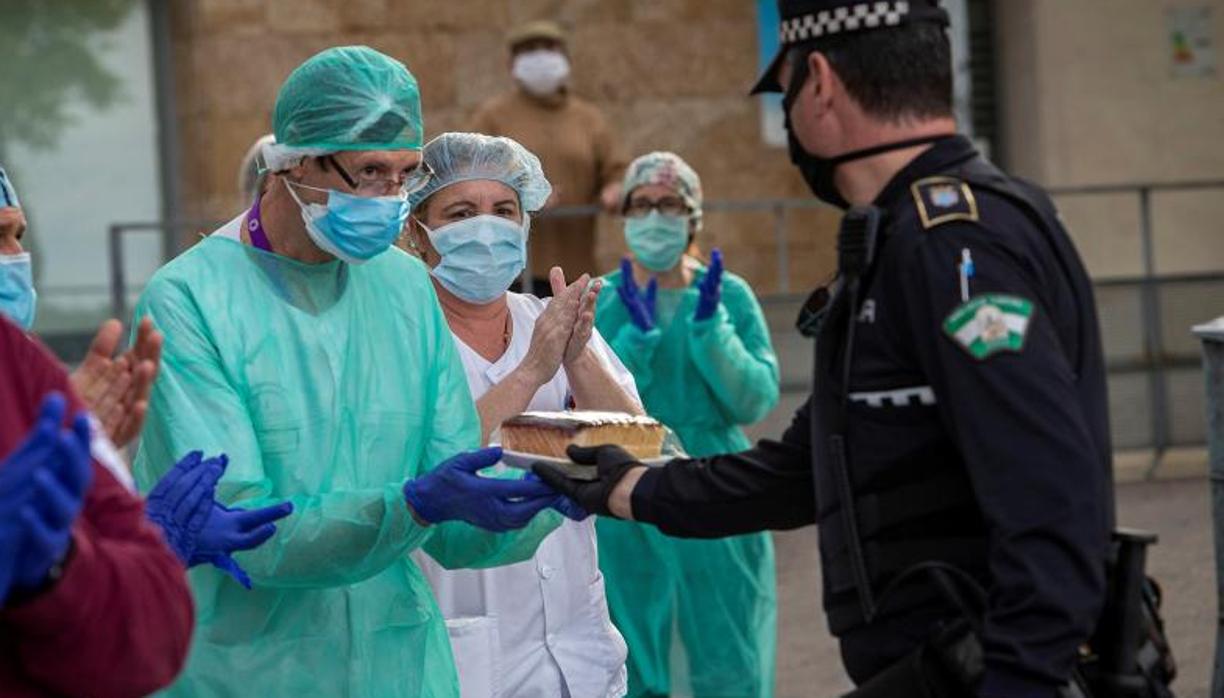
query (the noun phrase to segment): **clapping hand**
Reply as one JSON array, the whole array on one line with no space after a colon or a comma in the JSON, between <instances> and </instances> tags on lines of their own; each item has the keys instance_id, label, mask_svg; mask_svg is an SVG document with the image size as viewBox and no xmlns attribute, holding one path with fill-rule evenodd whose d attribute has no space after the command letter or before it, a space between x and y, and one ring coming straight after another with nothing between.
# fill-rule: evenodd
<instances>
[{"instance_id":1,"label":"clapping hand","mask_svg":"<svg viewBox=\"0 0 1224 698\"><path fill-rule=\"evenodd\" d=\"M711 262L704 277L698 284L699 298L693 320L702 321L711 318L717 310L721 296L721 280L723 272L723 263L721 251L715 247L711 255Z\"/></svg>"},{"instance_id":2,"label":"clapping hand","mask_svg":"<svg viewBox=\"0 0 1224 698\"><path fill-rule=\"evenodd\" d=\"M554 267L550 273L550 282L554 291L554 296L535 321L528 351L523 363L524 367L529 369L535 383L542 385L553 377L568 358L573 335L588 294L589 275L585 274L571 284L565 285L564 275L560 268Z\"/></svg>"},{"instance_id":3,"label":"clapping hand","mask_svg":"<svg viewBox=\"0 0 1224 698\"><path fill-rule=\"evenodd\" d=\"M292 504L287 502L252 510L225 507L215 500L215 489L228 464L228 459L225 454L205 459L201 451L192 451L177 463L157 484L150 493L146 503L147 516L161 528L170 547L187 567L209 562L229 574L247 589L251 588L251 579L232 557L233 552L256 548L276 533L274 522L292 513Z\"/></svg>"},{"instance_id":4,"label":"clapping hand","mask_svg":"<svg viewBox=\"0 0 1224 698\"><path fill-rule=\"evenodd\" d=\"M594 329L595 307L603 283L602 279L598 279L582 288L576 318L562 361L564 365L569 366L584 353L592 336ZM557 266L550 271L550 282L555 297L564 292L567 288L563 271Z\"/></svg>"},{"instance_id":5,"label":"clapping hand","mask_svg":"<svg viewBox=\"0 0 1224 698\"><path fill-rule=\"evenodd\" d=\"M643 293L635 283L631 261L626 257L621 260L621 283L617 288L618 296L625 307L631 321L641 332L648 332L655 327L655 305L657 294L657 278L652 278Z\"/></svg>"},{"instance_id":6,"label":"clapping hand","mask_svg":"<svg viewBox=\"0 0 1224 698\"><path fill-rule=\"evenodd\" d=\"M83 412L75 416L69 430L61 427L67 407L66 399L58 393L50 393L43 401L38 419L24 441L0 463L0 602L14 589L34 590L43 584L51 569L66 556L70 544L72 527L84 504L85 495L92 481L89 424Z\"/></svg>"},{"instance_id":7,"label":"clapping hand","mask_svg":"<svg viewBox=\"0 0 1224 698\"><path fill-rule=\"evenodd\" d=\"M99 421L104 432L116 446L123 447L133 440L141 430L148 407L149 394L158 370L163 339L150 320L146 317L138 327L135 345L122 355L114 357L124 329L118 320L111 319L103 323L96 334L82 363L70 376L72 387Z\"/></svg>"}]
</instances>

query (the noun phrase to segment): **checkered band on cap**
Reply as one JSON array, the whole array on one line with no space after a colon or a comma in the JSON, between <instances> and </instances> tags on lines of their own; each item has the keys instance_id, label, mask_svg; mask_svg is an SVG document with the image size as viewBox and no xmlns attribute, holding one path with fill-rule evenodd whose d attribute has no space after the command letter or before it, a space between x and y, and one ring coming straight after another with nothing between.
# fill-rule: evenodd
<instances>
[{"instance_id":1,"label":"checkered band on cap","mask_svg":"<svg viewBox=\"0 0 1224 698\"><path fill-rule=\"evenodd\" d=\"M899 25L910 12L910 3L906 0L876 0L821 11L788 19L781 22L780 40L783 46L840 33Z\"/></svg>"}]
</instances>

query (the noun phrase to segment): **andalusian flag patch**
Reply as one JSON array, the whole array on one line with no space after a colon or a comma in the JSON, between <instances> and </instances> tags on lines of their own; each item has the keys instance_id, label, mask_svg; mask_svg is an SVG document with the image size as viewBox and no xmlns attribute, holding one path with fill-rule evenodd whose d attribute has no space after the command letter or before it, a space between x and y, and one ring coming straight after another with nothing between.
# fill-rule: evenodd
<instances>
[{"instance_id":1,"label":"andalusian flag patch","mask_svg":"<svg viewBox=\"0 0 1224 698\"><path fill-rule=\"evenodd\" d=\"M983 360L995 353L1004 351L1017 352L1022 350L1033 309L1033 302L1020 297L1002 294L982 294L972 298L952 311L944 321L943 328L946 334L976 359Z\"/></svg>"}]
</instances>

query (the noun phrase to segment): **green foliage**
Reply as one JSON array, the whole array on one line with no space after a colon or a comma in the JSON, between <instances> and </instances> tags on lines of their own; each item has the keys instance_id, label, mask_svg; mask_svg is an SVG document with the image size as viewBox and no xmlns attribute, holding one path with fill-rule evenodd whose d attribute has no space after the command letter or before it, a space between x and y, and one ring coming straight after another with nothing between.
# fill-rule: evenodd
<instances>
[{"instance_id":1,"label":"green foliage","mask_svg":"<svg viewBox=\"0 0 1224 698\"><path fill-rule=\"evenodd\" d=\"M0 151L6 143L18 141L35 148L52 146L63 129L74 121L69 105L80 100L97 109L105 109L121 99L121 80L106 69L96 55L99 47L98 33L112 31L121 24L135 5L135 0L0 0Z\"/></svg>"}]
</instances>

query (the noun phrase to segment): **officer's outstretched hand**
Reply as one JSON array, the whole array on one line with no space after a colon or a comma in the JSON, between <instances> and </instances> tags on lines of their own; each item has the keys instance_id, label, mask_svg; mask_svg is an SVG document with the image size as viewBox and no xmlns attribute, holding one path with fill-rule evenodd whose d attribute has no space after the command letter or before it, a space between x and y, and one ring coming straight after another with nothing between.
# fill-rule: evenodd
<instances>
[{"instance_id":1,"label":"officer's outstretched hand","mask_svg":"<svg viewBox=\"0 0 1224 698\"><path fill-rule=\"evenodd\" d=\"M503 454L500 446L457 454L441 463L431 471L406 483L403 490L406 501L417 519L427 525L457 519L496 533L523 528L541 511L552 506L556 500L556 493L544 483L525 479L502 479L482 476L477 472L499 462Z\"/></svg>"},{"instance_id":2,"label":"officer's outstretched hand","mask_svg":"<svg viewBox=\"0 0 1224 698\"><path fill-rule=\"evenodd\" d=\"M593 481L581 481L572 479L556 466L545 463L533 464L533 471L539 478L562 494L571 499L587 512L607 516L616 516L610 511L609 500L612 492L629 470L644 465L619 446L611 445L591 447L570 446L566 452L574 463L585 465L596 465L597 479Z\"/></svg>"}]
</instances>

